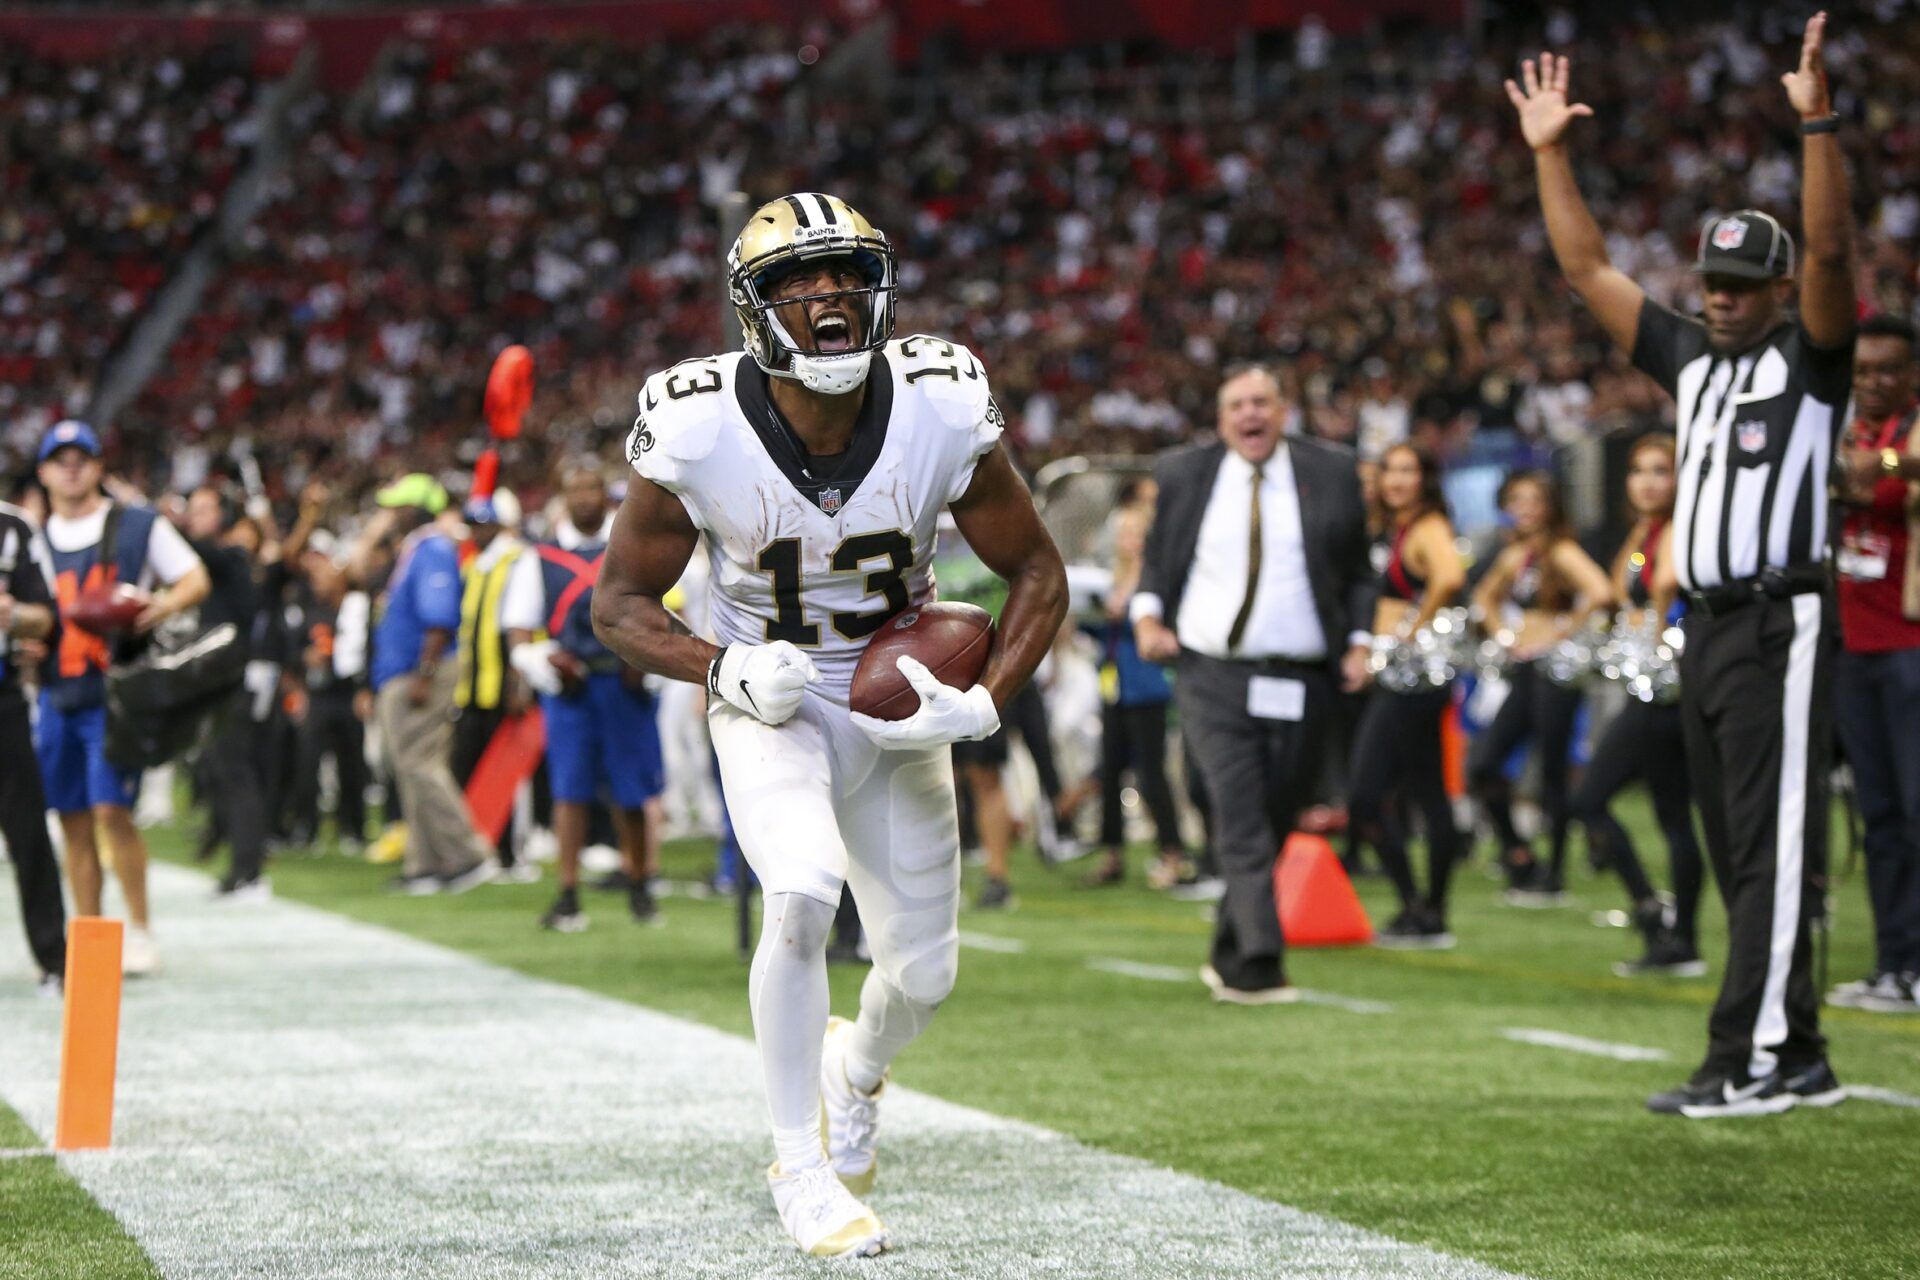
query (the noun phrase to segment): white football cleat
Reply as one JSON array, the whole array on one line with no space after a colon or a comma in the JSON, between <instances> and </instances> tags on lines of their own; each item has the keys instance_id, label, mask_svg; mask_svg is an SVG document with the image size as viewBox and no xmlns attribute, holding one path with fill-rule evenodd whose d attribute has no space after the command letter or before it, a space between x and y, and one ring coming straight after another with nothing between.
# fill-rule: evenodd
<instances>
[{"instance_id":1,"label":"white football cleat","mask_svg":"<svg viewBox=\"0 0 1920 1280\"><path fill-rule=\"evenodd\" d=\"M846 1046L855 1024L844 1018L830 1017L823 1045L821 1092L822 1138L829 1164L852 1195L862 1197L871 1193L877 1171L878 1100L886 1087L888 1074L870 1094L853 1087L846 1073Z\"/></svg>"},{"instance_id":2,"label":"white football cleat","mask_svg":"<svg viewBox=\"0 0 1920 1280\"><path fill-rule=\"evenodd\" d=\"M821 1164L786 1175L777 1163L768 1169L768 1181L783 1224L801 1251L816 1257L861 1257L878 1255L888 1247L887 1232L873 1212L846 1189L828 1165Z\"/></svg>"},{"instance_id":3,"label":"white football cleat","mask_svg":"<svg viewBox=\"0 0 1920 1280\"><path fill-rule=\"evenodd\" d=\"M154 974L162 967L157 947L149 930L138 926L128 925L125 929L123 941L123 974L130 976L142 976Z\"/></svg>"}]
</instances>

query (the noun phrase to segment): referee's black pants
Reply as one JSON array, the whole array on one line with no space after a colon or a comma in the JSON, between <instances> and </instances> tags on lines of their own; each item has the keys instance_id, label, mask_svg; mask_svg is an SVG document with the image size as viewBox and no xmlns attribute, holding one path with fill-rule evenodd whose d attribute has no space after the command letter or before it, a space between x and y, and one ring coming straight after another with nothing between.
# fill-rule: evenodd
<instances>
[{"instance_id":1,"label":"referee's black pants","mask_svg":"<svg viewBox=\"0 0 1920 1280\"><path fill-rule=\"evenodd\" d=\"M1284 984L1284 940L1276 908L1274 870L1281 847L1319 778L1323 742L1339 693L1328 668L1301 664L1224 661L1184 651L1179 659L1176 692L1183 730L1201 767L1213 817L1213 847L1225 891L1218 908L1210 963L1226 985L1245 990L1262 990ZM1262 718L1250 713L1250 681L1257 675L1300 682L1305 699L1299 719Z\"/></svg>"},{"instance_id":2,"label":"referee's black pants","mask_svg":"<svg viewBox=\"0 0 1920 1280\"><path fill-rule=\"evenodd\" d=\"M66 917L59 866L47 827L47 804L34 747L27 701L17 689L0 690L0 760L8 763L0 769L0 837L4 837L15 876L29 947L42 972L64 975Z\"/></svg>"},{"instance_id":3,"label":"referee's black pants","mask_svg":"<svg viewBox=\"0 0 1920 1280\"><path fill-rule=\"evenodd\" d=\"M1778 1068L1794 1072L1825 1057L1812 970L1812 926L1823 911L1826 885L1832 665L1824 596L1813 592L1781 599L1763 598L1711 618L1696 610L1686 618L1681 703L1686 747L1710 863L1728 909L1730 941L1723 984L1709 1022L1710 1044L1701 1075L1766 1076Z\"/></svg>"}]
</instances>

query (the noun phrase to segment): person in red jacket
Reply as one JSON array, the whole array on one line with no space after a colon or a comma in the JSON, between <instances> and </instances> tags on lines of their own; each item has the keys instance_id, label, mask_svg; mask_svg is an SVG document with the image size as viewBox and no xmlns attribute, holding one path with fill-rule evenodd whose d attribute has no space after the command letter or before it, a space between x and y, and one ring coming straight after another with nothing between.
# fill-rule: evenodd
<instances>
[{"instance_id":1,"label":"person in red jacket","mask_svg":"<svg viewBox=\"0 0 1920 1280\"><path fill-rule=\"evenodd\" d=\"M1830 992L1828 1003L1885 1012L1920 1012L1920 579L1910 547L1920 466L1912 437L1916 415L1916 334L1909 322L1878 316L1861 324L1854 355L1855 418L1842 437L1835 462L1833 491L1843 511L1837 565L1843 648L1835 671L1838 732L1853 774L1863 826L1868 889L1876 930L1875 972Z\"/></svg>"}]
</instances>

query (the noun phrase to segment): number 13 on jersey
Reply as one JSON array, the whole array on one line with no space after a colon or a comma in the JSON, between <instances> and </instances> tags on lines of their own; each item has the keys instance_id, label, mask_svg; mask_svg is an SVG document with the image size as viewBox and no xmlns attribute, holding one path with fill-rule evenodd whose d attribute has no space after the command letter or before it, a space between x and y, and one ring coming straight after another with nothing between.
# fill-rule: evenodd
<instances>
[{"instance_id":1,"label":"number 13 on jersey","mask_svg":"<svg viewBox=\"0 0 1920 1280\"><path fill-rule=\"evenodd\" d=\"M878 631L887 619L907 608L911 602L905 576L913 561L913 547L909 536L897 529L846 536L836 547L828 563L835 574L862 575L864 597L882 597L880 608L863 611L832 611L828 618L837 633L845 639L863 639ZM756 566L771 575L776 614L766 622L766 641L784 640L805 648L821 644L820 624L808 621L802 589L802 539L788 536L769 543L756 557Z\"/></svg>"}]
</instances>

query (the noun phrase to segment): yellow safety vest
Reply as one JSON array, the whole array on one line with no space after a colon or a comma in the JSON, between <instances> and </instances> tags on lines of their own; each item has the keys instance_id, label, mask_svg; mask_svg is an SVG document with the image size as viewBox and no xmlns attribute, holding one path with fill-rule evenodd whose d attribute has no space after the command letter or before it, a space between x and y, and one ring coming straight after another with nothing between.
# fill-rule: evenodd
<instances>
[{"instance_id":1,"label":"yellow safety vest","mask_svg":"<svg viewBox=\"0 0 1920 1280\"><path fill-rule=\"evenodd\" d=\"M501 703L506 661L505 638L499 623L501 598L512 569L525 547L516 546L483 572L478 567L478 556L463 568L464 585L458 643L458 680L455 696L456 707L472 706L491 711Z\"/></svg>"}]
</instances>

